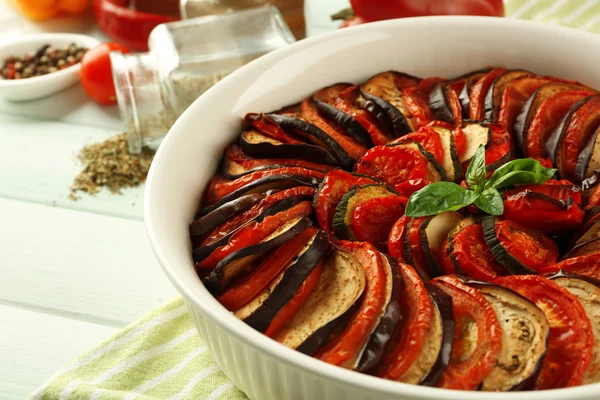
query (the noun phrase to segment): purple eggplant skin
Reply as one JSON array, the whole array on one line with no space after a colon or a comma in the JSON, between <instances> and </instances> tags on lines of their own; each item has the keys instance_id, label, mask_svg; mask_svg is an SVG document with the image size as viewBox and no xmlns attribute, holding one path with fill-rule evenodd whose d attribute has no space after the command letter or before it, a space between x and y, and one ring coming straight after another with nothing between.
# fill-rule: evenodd
<instances>
[{"instance_id":1,"label":"purple eggplant skin","mask_svg":"<svg viewBox=\"0 0 600 400\"><path fill-rule=\"evenodd\" d=\"M362 125L361 125L351 116L331 105L321 101L316 100L312 100L314 103L317 109L321 114L330 119L336 124L343 128L346 133L363 145L369 147L373 146L371 138L369 134Z\"/></svg>"},{"instance_id":2,"label":"purple eggplant skin","mask_svg":"<svg viewBox=\"0 0 600 400\"><path fill-rule=\"evenodd\" d=\"M447 368L450 362L454 338L455 324L452 302L452 298L440 289L432 284L424 283L440 316L442 324L442 345L436 361L432 368L419 384L423 386L434 386L440 377Z\"/></svg>"},{"instance_id":3,"label":"purple eggplant skin","mask_svg":"<svg viewBox=\"0 0 600 400\"><path fill-rule=\"evenodd\" d=\"M273 319L277 314L294 296L303 283L314 269L319 263L329 247L329 242L324 231L319 230L316 235L313 242L307 250L299 257L294 260L292 265L286 269L281 280L269 295L269 296L253 313L243 320L257 331L264 332L268 329Z\"/></svg>"},{"instance_id":4,"label":"purple eggplant skin","mask_svg":"<svg viewBox=\"0 0 600 400\"><path fill-rule=\"evenodd\" d=\"M253 261L268 251L277 247L292 239L299 234L312 225L312 221L308 218L302 218L291 227L277 236L267 241L263 242L243 248L230 254L221 260L210 274L203 281L204 285L213 295L217 295L226 285L242 273L249 264L241 262L247 260Z\"/></svg>"},{"instance_id":5,"label":"purple eggplant skin","mask_svg":"<svg viewBox=\"0 0 600 400\"><path fill-rule=\"evenodd\" d=\"M266 141L257 143L249 141L245 136L247 130L240 135L238 141L238 145L248 154L254 157L261 158L293 158L302 159L307 161L321 163L331 165L339 165L338 160L328 151L322 147L311 144L288 144L284 143L280 144L274 144Z\"/></svg>"},{"instance_id":6,"label":"purple eggplant skin","mask_svg":"<svg viewBox=\"0 0 600 400\"><path fill-rule=\"evenodd\" d=\"M230 233L211 245L198 247L192 250L193 261L200 262L210 255L215 249L226 244L231 236L238 230L250 222L260 222L265 218L271 215L274 215L282 211L286 210L303 201L311 200L310 198L305 196L296 196L287 198L280 201L268 208L254 218L250 220L238 227Z\"/></svg>"},{"instance_id":7,"label":"purple eggplant skin","mask_svg":"<svg viewBox=\"0 0 600 400\"><path fill-rule=\"evenodd\" d=\"M448 105L445 92L446 88L445 83L441 82L434 86L429 95L429 106L432 112L435 119L441 121L446 122L451 124L455 124L456 122L454 119L451 109Z\"/></svg>"},{"instance_id":8,"label":"purple eggplant skin","mask_svg":"<svg viewBox=\"0 0 600 400\"><path fill-rule=\"evenodd\" d=\"M314 137L319 142L324 144L337 160L340 165L347 169L351 169L356 161L352 159L341 146L341 145L319 128L301 119L288 115L283 115L270 113L266 116L278 124L285 130L299 131L304 133L311 137Z\"/></svg>"},{"instance_id":9,"label":"purple eggplant skin","mask_svg":"<svg viewBox=\"0 0 600 400\"><path fill-rule=\"evenodd\" d=\"M360 92L363 97L375 105L383 113L373 113L379 118L382 114L387 117L379 121L392 133L394 137L400 137L412 132L412 129L406 118L402 113L402 112L385 100L379 97L369 93L361 89Z\"/></svg>"},{"instance_id":10,"label":"purple eggplant skin","mask_svg":"<svg viewBox=\"0 0 600 400\"><path fill-rule=\"evenodd\" d=\"M367 373L372 371L378 367L393 336L395 330L402 318L401 306L402 282L396 262L389 257L382 254L385 258L386 263L390 270L392 289L390 300L378 325L372 333L359 359L355 370L360 372Z\"/></svg>"},{"instance_id":11,"label":"purple eggplant skin","mask_svg":"<svg viewBox=\"0 0 600 400\"><path fill-rule=\"evenodd\" d=\"M461 80L465 78L465 83L459 95L458 96L461 107L463 119L469 119L470 98L470 94L472 86L475 82L486 74L491 70L489 69L483 69L475 71L469 73L455 78L451 80L452 82Z\"/></svg>"},{"instance_id":12,"label":"purple eggplant skin","mask_svg":"<svg viewBox=\"0 0 600 400\"><path fill-rule=\"evenodd\" d=\"M225 196L215 203L199 210L196 215L196 219L201 217L215 210L225 204L244 195L248 194L265 192L276 189L283 189L301 186L308 186L316 188L320 185L321 180L314 177L308 177L296 175L279 174L277 175L265 176L250 183L240 188Z\"/></svg>"},{"instance_id":13,"label":"purple eggplant skin","mask_svg":"<svg viewBox=\"0 0 600 400\"><path fill-rule=\"evenodd\" d=\"M549 137L545 145L545 150L548 156L552 161L555 166L558 148L559 144L561 143L566 131L570 124L572 117L575 112L589 101L590 97L587 97L574 104L565 115L559 124L552 133Z\"/></svg>"},{"instance_id":14,"label":"purple eggplant skin","mask_svg":"<svg viewBox=\"0 0 600 400\"><path fill-rule=\"evenodd\" d=\"M231 217L240 212L250 208L266 197L266 193L255 193L251 194L247 194L225 204L200 218L193 221L190 225L190 236L199 236L213 231L215 228L224 223Z\"/></svg>"},{"instance_id":15,"label":"purple eggplant skin","mask_svg":"<svg viewBox=\"0 0 600 400\"><path fill-rule=\"evenodd\" d=\"M597 129L591 137L588 142L582 150L578 158L575 170L575 176L579 182L583 182L587 178L586 174L588 170L588 167L594 153L597 135L600 134L600 129Z\"/></svg>"},{"instance_id":16,"label":"purple eggplant skin","mask_svg":"<svg viewBox=\"0 0 600 400\"><path fill-rule=\"evenodd\" d=\"M496 77L492 84L488 90L484 99L484 118L483 122L488 123L495 123L497 118L495 111L497 104L494 104L497 94L501 95L501 93L495 93L499 86L505 85L505 83L522 76L527 75L533 75L530 71L516 69L518 70L508 70Z\"/></svg>"}]
</instances>

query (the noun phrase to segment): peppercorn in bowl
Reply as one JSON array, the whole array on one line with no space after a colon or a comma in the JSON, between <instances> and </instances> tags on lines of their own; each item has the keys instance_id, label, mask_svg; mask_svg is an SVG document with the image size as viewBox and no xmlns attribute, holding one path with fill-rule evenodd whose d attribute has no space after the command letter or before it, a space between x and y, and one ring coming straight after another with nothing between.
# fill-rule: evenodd
<instances>
[{"instance_id":1,"label":"peppercorn in bowl","mask_svg":"<svg viewBox=\"0 0 600 400\"><path fill-rule=\"evenodd\" d=\"M95 38L77 34L65 34L46 33L27 35L0 45L0 96L12 101L27 101L48 96L65 89L78 82L81 65L79 61L87 49L94 47L101 42Z\"/></svg>"}]
</instances>

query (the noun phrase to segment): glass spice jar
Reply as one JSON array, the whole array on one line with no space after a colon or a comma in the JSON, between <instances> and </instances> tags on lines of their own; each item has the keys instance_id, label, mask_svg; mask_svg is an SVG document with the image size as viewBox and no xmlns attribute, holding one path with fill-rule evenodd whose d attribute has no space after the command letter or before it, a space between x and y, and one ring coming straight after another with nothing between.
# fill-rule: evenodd
<instances>
[{"instance_id":1,"label":"glass spice jar","mask_svg":"<svg viewBox=\"0 0 600 400\"><path fill-rule=\"evenodd\" d=\"M209 15L219 14L256 7L269 4L276 6L280 11L293 34L299 40L305 37L306 31L304 13L304 0L180 0L180 14L183 19L192 18Z\"/></svg>"},{"instance_id":2,"label":"glass spice jar","mask_svg":"<svg viewBox=\"0 0 600 400\"><path fill-rule=\"evenodd\" d=\"M296 41L277 8L268 5L252 9L214 16L197 18L160 25L153 30L149 38L149 53L125 54L116 51L110 54L118 104L128 134L129 152L138 154L144 146L153 145L165 135L178 117L203 93L221 79L241 66L262 55Z\"/></svg>"}]
</instances>

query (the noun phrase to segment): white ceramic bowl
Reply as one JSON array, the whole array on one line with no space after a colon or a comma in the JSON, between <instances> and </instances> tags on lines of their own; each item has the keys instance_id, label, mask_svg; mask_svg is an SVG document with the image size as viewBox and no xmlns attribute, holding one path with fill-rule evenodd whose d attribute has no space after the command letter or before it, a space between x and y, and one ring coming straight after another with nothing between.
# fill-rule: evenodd
<instances>
[{"instance_id":1,"label":"white ceramic bowl","mask_svg":"<svg viewBox=\"0 0 600 400\"><path fill-rule=\"evenodd\" d=\"M524 68L542 74L552 74L600 88L600 36L555 26L505 19L466 17L429 17L375 23L343 30L301 41L263 57L240 69L213 87L194 103L175 124L162 144L151 168L146 190L145 221L154 250L166 273L185 299L194 322L217 362L238 387L255 400L377 399L530 400L600 399L600 384L551 391L499 393L463 392L423 387L388 381L335 367L286 348L250 328L227 311L204 288L194 272L188 236L188 227L205 186L215 170L223 148L239 135L242 115L250 111L270 111L301 100L321 87L342 81L358 82L378 72L394 69L419 76L454 76L489 65Z\"/></svg>"},{"instance_id":2,"label":"white ceramic bowl","mask_svg":"<svg viewBox=\"0 0 600 400\"><path fill-rule=\"evenodd\" d=\"M12 101L27 101L48 96L71 86L78 82L81 65L77 64L56 72L36 77L16 80L11 80L0 78L0 96ZM0 68L4 63L4 59L9 56L22 56L28 53L33 53L45 44L59 47L63 47L73 43L83 47L92 48L101 42L97 39L89 36L77 34L47 33L26 35L13 41L0 43Z\"/></svg>"}]
</instances>

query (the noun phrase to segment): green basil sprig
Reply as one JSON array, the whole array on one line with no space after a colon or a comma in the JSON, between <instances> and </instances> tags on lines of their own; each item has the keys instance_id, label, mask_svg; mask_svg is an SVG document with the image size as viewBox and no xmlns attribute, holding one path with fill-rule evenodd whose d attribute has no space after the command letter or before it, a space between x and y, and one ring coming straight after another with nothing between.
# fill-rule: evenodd
<instances>
[{"instance_id":1,"label":"green basil sprig","mask_svg":"<svg viewBox=\"0 0 600 400\"><path fill-rule=\"evenodd\" d=\"M553 177L557 170L550 168L544 168L537 160L529 158L510 161L499 168L487 179L484 147L480 146L473 157L465 175L470 190L452 182L439 182L431 184L412 194L406 206L405 215L412 217L418 217L434 215L447 211L456 211L469 205L474 204L483 211L492 215L502 215L504 211L503 201L498 189L521 184L540 184Z\"/></svg>"}]
</instances>

